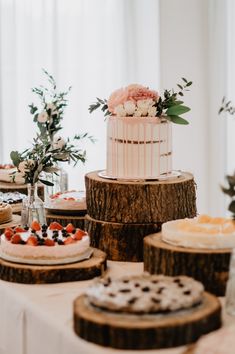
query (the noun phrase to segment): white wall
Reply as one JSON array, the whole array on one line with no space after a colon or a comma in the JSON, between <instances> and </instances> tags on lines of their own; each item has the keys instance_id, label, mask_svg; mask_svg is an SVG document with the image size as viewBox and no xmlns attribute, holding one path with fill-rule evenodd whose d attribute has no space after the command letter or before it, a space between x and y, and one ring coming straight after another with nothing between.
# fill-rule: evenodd
<instances>
[{"instance_id":1,"label":"white wall","mask_svg":"<svg viewBox=\"0 0 235 354\"><path fill-rule=\"evenodd\" d=\"M224 208L218 205L220 199L224 198L220 190L219 183L223 181L222 177L225 172L223 169L219 177L217 172L214 172L216 168L215 164L220 154L215 155L221 142L218 139L218 129L214 129L219 119L217 114L219 105L223 94L221 88L215 87L217 101L213 100L213 113L211 109L211 87L208 81L212 77L214 86L218 80L217 75L213 79L211 70L209 70L212 59L210 55L211 47L208 41L212 39L210 30L216 30L210 26L210 21L214 21L214 15L211 11L210 2L206 0L179 0L175 1L167 0L160 0L161 37L160 41L161 63L161 82L163 88L171 87L183 76L193 81L192 89L185 96L185 103L191 107L191 111L186 115L191 124L187 126L178 126L174 125L173 134L174 159L173 164L174 168L189 171L194 174L197 185L197 200L198 212L202 213L210 212L214 215L224 213ZM215 62L213 70L216 72L217 64ZM210 114L213 114L214 123L211 121ZM218 25L215 34L218 33L220 29ZM211 127L213 128L213 138L211 134ZM217 138L217 148L215 143Z\"/></svg>"}]
</instances>

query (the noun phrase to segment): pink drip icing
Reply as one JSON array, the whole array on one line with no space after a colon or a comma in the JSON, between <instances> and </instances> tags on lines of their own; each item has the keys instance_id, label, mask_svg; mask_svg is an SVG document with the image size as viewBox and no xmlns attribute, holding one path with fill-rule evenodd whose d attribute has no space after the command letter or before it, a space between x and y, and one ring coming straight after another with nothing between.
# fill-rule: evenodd
<instances>
[{"instance_id":1,"label":"pink drip icing","mask_svg":"<svg viewBox=\"0 0 235 354\"><path fill-rule=\"evenodd\" d=\"M151 131L151 158L150 156L151 160L151 177L153 174L153 134L154 124L149 123L151 124L149 124Z\"/></svg>"},{"instance_id":2,"label":"pink drip icing","mask_svg":"<svg viewBox=\"0 0 235 354\"><path fill-rule=\"evenodd\" d=\"M160 143L161 139L161 130L160 132L161 128L160 130L161 126L161 124L159 121L158 128L159 135L158 138L159 142L158 145L159 149L158 147L158 174L160 177L160 163L161 147L161 141Z\"/></svg>"}]
</instances>

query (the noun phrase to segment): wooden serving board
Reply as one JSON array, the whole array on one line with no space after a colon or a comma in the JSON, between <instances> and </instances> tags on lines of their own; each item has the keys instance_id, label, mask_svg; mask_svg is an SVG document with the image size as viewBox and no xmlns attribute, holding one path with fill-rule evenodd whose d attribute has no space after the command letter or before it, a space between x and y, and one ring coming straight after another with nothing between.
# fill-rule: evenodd
<instances>
[{"instance_id":1,"label":"wooden serving board","mask_svg":"<svg viewBox=\"0 0 235 354\"><path fill-rule=\"evenodd\" d=\"M208 249L198 249L174 246L162 241L161 233L146 236L144 240L144 270L152 274L161 274L173 276L182 275L188 275L203 283L206 290L218 296L224 296L229 273L230 259L232 249L220 249L216 250Z\"/></svg>"},{"instance_id":2,"label":"wooden serving board","mask_svg":"<svg viewBox=\"0 0 235 354\"><path fill-rule=\"evenodd\" d=\"M10 227L14 227L20 224L21 220L21 216L19 215L17 215L13 214L12 216L12 220L10 222L2 224L0 224L0 236L3 233L5 228Z\"/></svg>"},{"instance_id":3,"label":"wooden serving board","mask_svg":"<svg viewBox=\"0 0 235 354\"><path fill-rule=\"evenodd\" d=\"M217 329L221 326L221 306L219 300L214 296L208 293L204 293L202 304L196 306L189 310L178 311L174 313L145 315L130 315L111 312L102 310L89 304L86 295L82 295L77 298L74 303L74 330L80 337L86 340L101 345L121 349L155 349L179 346L194 342L202 335Z\"/></svg>"},{"instance_id":4,"label":"wooden serving board","mask_svg":"<svg viewBox=\"0 0 235 354\"><path fill-rule=\"evenodd\" d=\"M63 226L65 227L68 223L72 223L75 227L84 230L85 226L85 214L81 216L82 215L66 215L54 214L47 211L46 214L47 225L54 221L58 222Z\"/></svg>"},{"instance_id":5,"label":"wooden serving board","mask_svg":"<svg viewBox=\"0 0 235 354\"><path fill-rule=\"evenodd\" d=\"M55 265L51 266L45 265L30 265L15 263L7 261L0 259L0 279L5 281L28 284L34 284L55 283L77 281L87 280L102 275L106 269L107 266L106 261L106 254L100 250L94 249L93 253L90 259L74 263L63 265Z\"/></svg>"}]
</instances>

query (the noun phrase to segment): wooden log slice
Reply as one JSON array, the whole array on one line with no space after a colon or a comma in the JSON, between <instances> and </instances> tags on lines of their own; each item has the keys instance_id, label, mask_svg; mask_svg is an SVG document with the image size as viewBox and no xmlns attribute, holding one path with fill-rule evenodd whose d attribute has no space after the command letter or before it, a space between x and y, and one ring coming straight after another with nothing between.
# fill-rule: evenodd
<instances>
[{"instance_id":1,"label":"wooden log slice","mask_svg":"<svg viewBox=\"0 0 235 354\"><path fill-rule=\"evenodd\" d=\"M5 192L3 193L12 192L18 192L27 195L28 193L26 184L20 184L5 182L0 182L0 192ZM38 187L38 195L44 202L44 186L41 184L39 184Z\"/></svg>"},{"instance_id":2,"label":"wooden log slice","mask_svg":"<svg viewBox=\"0 0 235 354\"><path fill-rule=\"evenodd\" d=\"M86 215L85 220L85 227L91 239L91 245L102 250L107 253L108 259L115 261L122 261L139 262L143 261L143 240L145 236L155 232L159 231L161 227L159 223L151 224L134 224L112 223L95 220L88 215Z\"/></svg>"},{"instance_id":3,"label":"wooden log slice","mask_svg":"<svg viewBox=\"0 0 235 354\"><path fill-rule=\"evenodd\" d=\"M217 329L221 326L221 307L218 299L214 296L208 293L204 293L202 304L189 310L179 311L173 313L146 315L130 315L111 312L99 309L89 304L86 295L82 295L77 298L74 303L74 330L80 337L86 340L103 346L107 346L120 349L151 349L166 348L184 345L195 341L202 335Z\"/></svg>"},{"instance_id":4,"label":"wooden log slice","mask_svg":"<svg viewBox=\"0 0 235 354\"><path fill-rule=\"evenodd\" d=\"M161 239L161 233L156 234L145 237L144 242L144 269L152 274L161 274L173 276L180 275L188 275L203 283L206 290L218 296L225 296L226 284L228 279L231 251L231 249L222 249L218 250L206 249L198 249L174 246L166 243Z\"/></svg>"},{"instance_id":5,"label":"wooden log slice","mask_svg":"<svg viewBox=\"0 0 235 354\"><path fill-rule=\"evenodd\" d=\"M47 224L49 224L54 221L59 222L62 226L66 227L68 223L72 223L76 228L79 228L83 230L85 229L85 215L81 216L67 215L60 215L49 213L47 211L46 216Z\"/></svg>"},{"instance_id":6,"label":"wooden log slice","mask_svg":"<svg viewBox=\"0 0 235 354\"><path fill-rule=\"evenodd\" d=\"M51 266L45 265L29 265L10 262L2 259L0 261L0 279L11 282L29 284L59 283L64 282L79 281L91 279L98 276L102 275L106 269L106 254L99 250L95 249L90 259L75 263L68 264L64 265L55 265Z\"/></svg>"},{"instance_id":7,"label":"wooden log slice","mask_svg":"<svg viewBox=\"0 0 235 354\"><path fill-rule=\"evenodd\" d=\"M2 224L0 224L0 235L4 232L5 228L10 227L14 227L20 224L21 222L21 216L13 214L12 216L12 220L10 222Z\"/></svg>"},{"instance_id":8,"label":"wooden log slice","mask_svg":"<svg viewBox=\"0 0 235 354\"><path fill-rule=\"evenodd\" d=\"M170 220L179 219L187 217L191 218L196 216L196 200L195 183L192 174L186 172L182 172L181 176L165 181L120 181L105 179L98 176L97 171L88 173L85 177L87 205L87 213L94 219L110 222L133 223L148 223L165 222Z\"/></svg>"}]
</instances>

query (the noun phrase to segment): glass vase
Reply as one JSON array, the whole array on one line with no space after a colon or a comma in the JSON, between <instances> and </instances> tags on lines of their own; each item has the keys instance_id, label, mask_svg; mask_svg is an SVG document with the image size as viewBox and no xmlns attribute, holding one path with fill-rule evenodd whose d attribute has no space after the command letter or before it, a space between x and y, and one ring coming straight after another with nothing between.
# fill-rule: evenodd
<instances>
[{"instance_id":1,"label":"glass vase","mask_svg":"<svg viewBox=\"0 0 235 354\"><path fill-rule=\"evenodd\" d=\"M60 192L64 192L68 190L68 175L67 173L62 167L58 166L58 170L55 175L55 173L45 173L45 175L44 179L48 181L49 182L53 183L53 186L44 185L45 196L45 200L46 202L49 200L50 196L56 193Z\"/></svg>"},{"instance_id":2,"label":"glass vase","mask_svg":"<svg viewBox=\"0 0 235 354\"><path fill-rule=\"evenodd\" d=\"M34 185L28 184L27 186L28 194L27 198L24 199L22 203L21 222L22 226L26 225L30 226L32 222L33 221L37 221L41 224L46 224L46 218L44 204L42 200L38 197L38 186L36 182Z\"/></svg>"}]
</instances>

